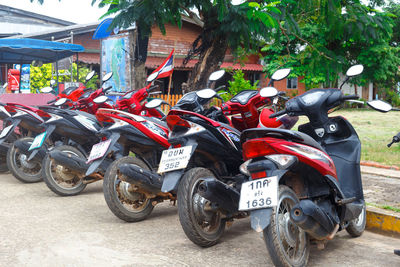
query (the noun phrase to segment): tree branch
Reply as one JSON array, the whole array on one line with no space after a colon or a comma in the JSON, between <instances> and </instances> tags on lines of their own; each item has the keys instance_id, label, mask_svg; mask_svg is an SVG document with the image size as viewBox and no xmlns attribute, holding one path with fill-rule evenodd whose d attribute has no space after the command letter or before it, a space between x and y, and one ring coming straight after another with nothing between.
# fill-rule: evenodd
<instances>
[{"instance_id":1,"label":"tree branch","mask_svg":"<svg viewBox=\"0 0 400 267\"><path fill-rule=\"evenodd\" d=\"M190 18L194 20L196 24L197 24L202 27L204 27L204 23L197 14L192 11L186 7L182 6L180 7L187 12Z\"/></svg>"}]
</instances>

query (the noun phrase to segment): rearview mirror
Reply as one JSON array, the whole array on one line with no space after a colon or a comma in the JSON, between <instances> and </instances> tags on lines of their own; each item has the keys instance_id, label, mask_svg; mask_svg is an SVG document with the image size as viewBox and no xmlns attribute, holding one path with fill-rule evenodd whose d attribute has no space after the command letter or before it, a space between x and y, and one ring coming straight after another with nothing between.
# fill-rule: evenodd
<instances>
[{"instance_id":1,"label":"rearview mirror","mask_svg":"<svg viewBox=\"0 0 400 267\"><path fill-rule=\"evenodd\" d=\"M95 71L94 70L90 72L89 72L86 77L86 79L85 77L86 81L88 81L93 78L94 74L95 76Z\"/></svg>"},{"instance_id":2,"label":"rearview mirror","mask_svg":"<svg viewBox=\"0 0 400 267\"><path fill-rule=\"evenodd\" d=\"M166 104L168 103L161 99L153 99L149 101L145 104L145 107L150 109L152 108L156 108L162 105L162 104Z\"/></svg>"},{"instance_id":3,"label":"rearview mirror","mask_svg":"<svg viewBox=\"0 0 400 267\"><path fill-rule=\"evenodd\" d=\"M209 89L204 89L197 91L196 90L196 95L201 98L205 99L209 99L215 96L216 94L217 93L213 90L208 88Z\"/></svg>"},{"instance_id":4,"label":"rearview mirror","mask_svg":"<svg viewBox=\"0 0 400 267\"><path fill-rule=\"evenodd\" d=\"M273 87L265 87L260 90L260 95L263 97L268 98L276 96L278 93L277 89Z\"/></svg>"},{"instance_id":5,"label":"rearview mirror","mask_svg":"<svg viewBox=\"0 0 400 267\"><path fill-rule=\"evenodd\" d=\"M363 65L359 64L357 65L352 66L347 70L346 75L347 76L349 77L356 76L362 73L364 68Z\"/></svg>"},{"instance_id":6,"label":"rearview mirror","mask_svg":"<svg viewBox=\"0 0 400 267\"><path fill-rule=\"evenodd\" d=\"M3 89L5 89L8 85L7 81L3 86Z\"/></svg>"},{"instance_id":7,"label":"rearview mirror","mask_svg":"<svg viewBox=\"0 0 400 267\"><path fill-rule=\"evenodd\" d=\"M50 87L45 87L39 90L43 93L49 93L53 91L54 90Z\"/></svg>"},{"instance_id":8,"label":"rearview mirror","mask_svg":"<svg viewBox=\"0 0 400 267\"><path fill-rule=\"evenodd\" d=\"M380 100L372 100L367 102L368 106L369 106L374 109L381 112L387 112L391 110L392 108L392 106L388 103L384 101Z\"/></svg>"},{"instance_id":9,"label":"rearview mirror","mask_svg":"<svg viewBox=\"0 0 400 267\"><path fill-rule=\"evenodd\" d=\"M103 83L107 81L113 76L113 72L108 72L110 73L105 74L102 79L102 81Z\"/></svg>"},{"instance_id":10,"label":"rearview mirror","mask_svg":"<svg viewBox=\"0 0 400 267\"><path fill-rule=\"evenodd\" d=\"M225 74L225 70L219 70L217 71L216 71L212 73L211 74L209 77L209 81L213 82L214 81L218 80Z\"/></svg>"},{"instance_id":11,"label":"rearview mirror","mask_svg":"<svg viewBox=\"0 0 400 267\"><path fill-rule=\"evenodd\" d=\"M54 86L56 83L56 82L53 78L50 82L50 86Z\"/></svg>"},{"instance_id":12,"label":"rearview mirror","mask_svg":"<svg viewBox=\"0 0 400 267\"><path fill-rule=\"evenodd\" d=\"M155 73L150 74L147 79L147 83L148 81L149 83L155 80L157 77L159 73L157 72L153 72Z\"/></svg>"},{"instance_id":13,"label":"rearview mirror","mask_svg":"<svg viewBox=\"0 0 400 267\"><path fill-rule=\"evenodd\" d=\"M67 98L62 98L58 100L54 103L55 106L59 106L65 104L67 100Z\"/></svg>"},{"instance_id":14,"label":"rearview mirror","mask_svg":"<svg viewBox=\"0 0 400 267\"><path fill-rule=\"evenodd\" d=\"M103 95L102 96L96 97L93 101L94 103L99 104L106 102L108 99L109 98Z\"/></svg>"},{"instance_id":15,"label":"rearview mirror","mask_svg":"<svg viewBox=\"0 0 400 267\"><path fill-rule=\"evenodd\" d=\"M285 78L290 74L291 70L290 68L283 68L285 69L280 69L276 71L272 74L271 79L275 81L279 81Z\"/></svg>"}]
</instances>

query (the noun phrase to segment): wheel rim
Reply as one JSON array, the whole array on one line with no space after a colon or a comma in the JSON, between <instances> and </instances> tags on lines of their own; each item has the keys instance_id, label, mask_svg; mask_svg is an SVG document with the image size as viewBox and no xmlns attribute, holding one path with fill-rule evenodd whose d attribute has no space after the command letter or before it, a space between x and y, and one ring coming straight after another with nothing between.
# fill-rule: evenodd
<instances>
[{"instance_id":1,"label":"wheel rim","mask_svg":"<svg viewBox=\"0 0 400 267\"><path fill-rule=\"evenodd\" d=\"M190 192L190 196L192 213L196 223L196 228L206 235L212 235L218 232L222 222L221 213L218 211L212 211L209 201L198 194L198 190L200 183L204 180L198 179L193 185Z\"/></svg>"},{"instance_id":2,"label":"wheel rim","mask_svg":"<svg viewBox=\"0 0 400 267\"><path fill-rule=\"evenodd\" d=\"M119 204L128 211L133 213L137 213L141 212L148 206L151 199L146 197L145 194L133 191L134 187L132 184L123 181L119 179L117 173L114 177L113 190L114 191Z\"/></svg>"},{"instance_id":3,"label":"wheel rim","mask_svg":"<svg viewBox=\"0 0 400 267\"><path fill-rule=\"evenodd\" d=\"M364 205L362 210L359 216L355 219L354 218L354 223L356 227L359 227L363 225L365 216L365 205Z\"/></svg>"},{"instance_id":4,"label":"wheel rim","mask_svg":"<svg viewBox=\"0 0 400 267\"><path fill-rule=\"evenodd\" d=\"M278 205L276 209L276 226L278 235L277 236L281 250L283 253L286 259L294 265L302 261L307 249L307 236L306 232L291 222L290 217L290 212L291 208L295 205L297 201L290 196L285 194L280 197Z\"/></svg>"},{"instance_id":5,"label":"wheel rim","mask_svg":"<svg viewBox=\"0 0 400 267\"><path fill-rule=\"evenodd\" d=\"M14 157L13 158L13 162L17 169L22 172L26 175L31 176L35 176L40 175L41 171L41 165L37 163L29 162L27 160L28 156L25 154L19 152L19 149L15 149Z\"/></svg>"},{"instance_id":6,"label":"wheel rim","mask_svg":"<svg viewBox=\"0 0 400 267\"><path fill-rule=\"evenodd\" d=\"M79 187L83 184L83 180L76 175L72 173L69 169L61 165L58 165L54 164L52 160L50 160L50 165L49 167L51 171L50 172L51 176L50 178L61 188L67 190L73 190ZM72 151L65 150L61 152L65 152L78 157L81 156Z\"/></svg>"}]
</instances>

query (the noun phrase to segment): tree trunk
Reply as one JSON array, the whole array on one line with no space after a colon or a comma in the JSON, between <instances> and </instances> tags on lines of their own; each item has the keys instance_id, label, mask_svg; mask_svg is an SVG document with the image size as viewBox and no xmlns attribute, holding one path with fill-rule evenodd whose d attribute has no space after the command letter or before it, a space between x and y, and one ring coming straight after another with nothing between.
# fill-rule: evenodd
<instances>
[{"instance_id":1,"label":"tree trunk","mask_svg":"<svg viewBox=\"0 0 400 267\"><path fill-rule=\"evenodd\" d=\"M225 38L217 38L213 40L213 41L210 47L205 50L201 55L200 53L199 62L195 66L190 75L188 82L188 90L193 91L201 89L206 88L209 75L218 69L222 63L227 49L227 42Z\"/></svg>"},{"instance_id":2,"label":"tree trunk","mask_svg":"<svg viewBox=\"0 0 400 267\"><path fill-rule=\"evenodd\" d=\"M138 27L134 32L133 37L132 53L134 57L132 61L133 65L130 65L134 68L131 69L132 85L132 90L142 89L146 84L147 73L145 66L145 62L147 58L147 50L148 46L149 38L141 35L141 31Z\"/></svg>"}]
</instances>

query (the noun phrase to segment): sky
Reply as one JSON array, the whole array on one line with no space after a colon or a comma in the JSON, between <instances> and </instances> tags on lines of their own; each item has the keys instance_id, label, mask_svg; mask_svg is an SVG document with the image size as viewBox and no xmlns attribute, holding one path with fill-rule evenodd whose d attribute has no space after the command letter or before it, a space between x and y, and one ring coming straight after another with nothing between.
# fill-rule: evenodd
<instances>
[{"instance_id":1,"label":"sky","mask_svg":"<svg viewBox=\"0 0 400 267\"><path fill-rule=\"evenodd\" d=\"M91 5L92 0L45 0L42 6L36 0L32 3L28 0L0 0L0 4L40 14L64 20L81 24L84 24L98 21L103 14L107 12L106 8L101 9L96 6L98 5L92 6Z\"/></svg>"}]
</instances>

